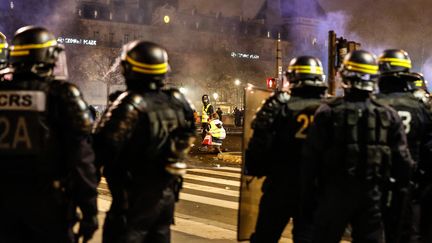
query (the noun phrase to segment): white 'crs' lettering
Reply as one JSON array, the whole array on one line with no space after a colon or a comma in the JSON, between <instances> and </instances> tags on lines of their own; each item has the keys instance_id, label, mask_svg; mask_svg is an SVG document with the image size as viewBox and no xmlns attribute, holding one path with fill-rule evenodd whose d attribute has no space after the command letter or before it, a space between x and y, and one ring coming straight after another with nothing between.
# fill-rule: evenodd
<instances>
[{"instance_id":1,"label":"white 'crs' lettering","mask_svg":"<svg viewBox=\"0 0 432 243\"><path fill-rule=\"evenodd\" d=\"M0 94L0 107L7 106L18 106L16 107L24 106L28 107L32 105L32 97L31 95L27 95L11 94L10 95L6 94Z\"/></svg>"},{"instance_id":2,"label":"white 'crs' lettering","mask_svg":"<svg viewBox=\"0 0 432 243\"><path fill-rule=\"evenodd\" d=\"M20 91L0 91L0 110L16 110L39 111L45 111L46 109L45 104L46 106L46 94L41 91Z\"/></svg>"}]
</instances>

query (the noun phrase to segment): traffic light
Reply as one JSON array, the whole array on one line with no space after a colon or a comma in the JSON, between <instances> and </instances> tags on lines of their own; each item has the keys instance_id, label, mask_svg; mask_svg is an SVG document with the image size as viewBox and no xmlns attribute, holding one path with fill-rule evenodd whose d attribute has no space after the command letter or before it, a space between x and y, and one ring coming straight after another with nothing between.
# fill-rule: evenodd
<instances>
[{"instance_id":1,"label":"traffic light","mask_svg":"<svg viewBox=\"0 0 432 243\"><path fill-rule=\"evenodd\" d=\"M336 95L336 78L335 80L337 70L341 67L345 55L352 51L360 49L361 44L354 41L350 41L342 37L338 37L334 31L329 31L328 52L328 71L327 75L329 82L329 95Z\"/></svg>"},{"instance_id":2,"label":"traffic light","mask_svg":"<svg viewBox=\"0 0 432 243\"><path fill-rule=\"evenodd\" d=\"M269 89L276 89L277 87L277 82L276 78L270 77L271 78L267 78L266 82L268 90Z\"/></svg>"}]
</instances>

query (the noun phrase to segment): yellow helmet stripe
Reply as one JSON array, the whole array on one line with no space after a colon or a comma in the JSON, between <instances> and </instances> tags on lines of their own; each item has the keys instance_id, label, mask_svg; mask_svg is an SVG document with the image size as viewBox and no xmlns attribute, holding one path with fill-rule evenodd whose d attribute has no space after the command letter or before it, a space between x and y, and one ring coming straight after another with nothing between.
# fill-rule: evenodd
<instances>
[{"instance_id":1,"label":"yellow helmet stripe","mask_svg":"<svg viewBox=\"0 0 432 243\"><path fill-rule=\"evenodd\" d=\"M395 66L399 66L409 68L413 67L410 60L395 58L381 58L380 57L379 62L390 62L390 65Z\"/></svg>"},{"instance_id":2,"label":"yellow helmet stripe","mask_svg":"<svg viewBox=\"0 0 432 243\"><path fill-rule=\"evenodd\" d=\"M0 48L3 49L1 48L6 48L8 46L7 43L0 43Z\"/></svg>"},{"instance_id":3,"label":"yellow helmet stripe","mask_svg":"<svg viewBox=\"0 0 432 243\"><path fill-rule=\"evenodd\" d=\"M418 87L422 87L423 85L423 81L421 80L418 80L414 81L415 86Z\"/></svg>"},{"instance_id":4,"label":"yellow helmet stripe","mask_svg":"<svg viewBox=\"0 0 432 243\"><path fill-rule=\"evenodd\" d=\"M11 46L11 50L18 50L35 49L39 49L48 47L53 46L54 46L58 43L57 42L56 40L51 40L44 43L39 44L35 44L17 45L13 45Z\"/></svg>"},{"instance_id":5,"label":"yellow helmet stripe","mask_svg":"<svg viewBox=\"0 0 432 243\"><path fill-rule=\"evenodd\" d=\"M12 56L22 56L29 55L30 53L30 51L28 50L23 50L21 51L11 51L10 54Z\"/></svg>"},{"instance_id":6,"label":"yellow helmet stripe","mask_svg":"<svg viewBox=\"0 0 432 243\"><path fill-rule=\"evenodd\" d=\"M141 67L139 68L152 69L160 69L164 68L167 69L168 67L168 63L154 64L148 64L140 62L137 61L128 56L126 56L126 60L134 66Z\"/></svg>"},{"instance_id":7,"label":"yellow helmet stripe","mask_svg":"<svg viewBox=\"0 0 432 243\"><path fill-rule=\"evenodd\" d=\"M324 73L321 71L313 72L309 70L296 70L297 73L312 74L316 74L321 75Z\"/></svg>"},{"instance_id":8,"label":"yellow helmet stripe","mask_svg":"<svg viewBox=\"0 0 432 243\"><path fill-rule=\"evenodd\" d=\"M320 74L323 74L323 70L322 67L314 66L289 66L288 69L288 71L294 71L294 70L300 73Z\"/></svg>"},{"instance_id":9,"label":"yellow helmet stripe","mask_svg":"<svg viewBox=\"0 0 432 243\"><path fill-rule=\"evenodd\" d=\"M363 64L350 61L343 62L344 66L349 66L362 69L366 69L370 71L374 71L377 72L379 68L378 65Z\"/></svg>"},{"instance_id":10,"label":"yellow helmet stripe","mask_svg":"<svg viewBox=\"0 0 432 243\"><path fill-rule=\"evenodd\" d=\"M390 65L395 66L399 66L408 68L412 68L412 65L409 63L410 64L398 62L390 62Z\"/></svg>"},{"instance_id":11,"label":"yellow helmet stripe","mask_svg":"<svg viewBox=\"0 0 432 243\"><path fill-rule=\"evenodd\" d=\"M346 66L345 66L347 70L354 71L356 71L368 74L373 74L373 75L378 73L378 71L376 70L367 69L353 66L348 66L350 65Z\"/></svg>"},{"instance_id":12,"label":"yellow helmet stripe","mask_svg":"<svg viewBox=\"0 0 432 243\"><path fill-rule=\"evenodd\" d=\"M168 69L168 67L160 69L147 69L134 66L132 66L132 71L134 71L145 74L155 74L155 75L159 74L163 74L167 73Z\"/></svg>"},{"instance_id":13,"label":"yellow helmet stripe","mask_svg":"<svg viewBox=\"0 0 432 243\"><path fill-rule=\"evenodd\" d=\"M382 57L384 58L379 58L379 62L398 62L407 63L411 64L411 61L407 59L391 58L386 58Z\"/></svg>"}]
</instances>

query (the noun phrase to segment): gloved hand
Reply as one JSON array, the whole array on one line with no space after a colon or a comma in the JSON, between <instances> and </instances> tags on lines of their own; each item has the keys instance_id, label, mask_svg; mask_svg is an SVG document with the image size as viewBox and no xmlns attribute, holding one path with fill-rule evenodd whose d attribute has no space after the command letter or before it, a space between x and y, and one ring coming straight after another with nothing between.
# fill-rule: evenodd
<instances>
[{"instance_id":1,"label":"gloved hand","mask_svg":"<svg viewBox=\"0 0 432 243\"><path fill-rule=\"evenodd\" d=\"M86 242L92 238L94 233L98 228L98 220L96 215L92 217L83 217L83 218L80 222L80 226L78 234L78 237L83 237L83 242Z\"/></svg>"}]
</instances>

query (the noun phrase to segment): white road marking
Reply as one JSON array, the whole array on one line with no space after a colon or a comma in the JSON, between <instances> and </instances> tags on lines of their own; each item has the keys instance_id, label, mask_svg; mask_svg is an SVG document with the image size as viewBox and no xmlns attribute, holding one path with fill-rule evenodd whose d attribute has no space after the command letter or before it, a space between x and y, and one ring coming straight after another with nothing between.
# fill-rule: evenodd
<instances>
[{"instance_id":1,"label":"white road marking","mask_svg":"<svg viewBox=\"0 0 432 243\"><path fill-rule=\"evenodd\" d=\"M109 209L111 205L112 200L101 198L100 195L97 199L98 211L103 212L107 212Z\"/></svg>"},{"instance_id":2,"label":"white road marking","mask_svg":"<svg viewBox=\"0 0 432 243\"><path fill-rule=\"evenodd\" d=\"M175 221L175 225L171 226L171 229L175 231L184 233L208 239L217 240L215 239L232 240L236 240L236 232L231 230L226 229L211 225L203 223L185 219L176 216Z\"/></svg>"},{"instance_id":3,"label":"white road marking","mask_svg":"<svg viewBox=\"0 0 432 243\"><path fill-rule=\"evenodd\" d=\"M180 193L180 200L195 202L204 204L209 205L225 208L237 210L238 208L238 202L233 202L225 200L211 198L209 197L200 196L186 193Z\"/></svg>"},{"instance_id":4,"label":"white road marking","mask_svg":"<svg viewBox=\"0 0 432 243\"><path fill-rule=\"evenodd\" d=\"M220 184L224 185L235 186L239 187L240 185L240 181L234 181L225 179L215 178L205 176L201 176L195 175L187 174L183 177L186 179L191 179L206 182Z\"/></svg>"},{"instance_id":5,"label":"white road marking","mask_svg":"<svg viewBox=\"0 0 432 243\"><path fill-rule=\"evenodd\" d=\"M239 197L239 191L237 190L233 190L218 188L213 187L209 186L194 184L195 183L184 182L183 184L183 188L185 188L200 191L207 192L224 195L236 197Z\"/></svg>"},{"instance_id":6,"label":"white road marking","mask_svg":"<svg viewBox=\"0 0 432 243\"><path fill-rule=\"evenodd\" d=\"M219 170L217 169L224 170L233 171L237 172L241 172L241 168L233 167L214 167L215 170Z\"/></svg>"},{"instance_id":7,"label":"white road marking","mask_svg":"<svg viewBox=\"0 0 432 243\"><path fill-rule=\"evenodd\" d=\"M214 175L226 176L227 177L239 178L241 177L240 173L236 172L227 172L215 170L199 169L189 169L188 171L203 173Z\"/></svg>"}]
</instances>

